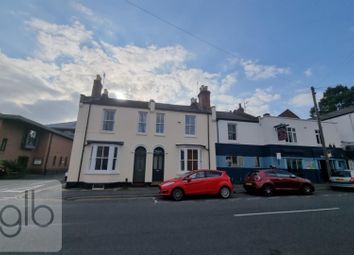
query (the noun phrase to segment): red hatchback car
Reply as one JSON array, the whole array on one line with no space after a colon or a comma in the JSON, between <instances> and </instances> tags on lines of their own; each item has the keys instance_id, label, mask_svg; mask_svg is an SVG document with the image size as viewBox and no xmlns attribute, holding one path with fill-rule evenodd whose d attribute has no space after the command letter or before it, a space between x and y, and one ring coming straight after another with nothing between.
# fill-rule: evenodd
<instances>
[{"instance_id":1,"label":"red hatchback car","mask_svg":"<svg viewBox=\"0 0 354 255\"><path fill-rule=\"evenodd\" d=\"M244 181L244 187L247 192L257 191L261 191L265 196L270 196L276 191L300 191L304 194L309 194L313 193L315 189L314 186L310 180L299 177L289 172L284 170L274 169L269 169L267 170L262 170L252 171L247 174Z\"/></svg>"},{"instance_id":2,"label":"red hatchback car","mask_svg":"<svg viewBox=\"0 0 354 255\"><path fill-rule=\"evenodd\" d=\"M163 182L159 185L160 191L160 195L167 197L171 197L177 201L181 200L184 196L193 195L214 195L219 194L223 198L229 198L233 190L233 186L229 176L228 176L226 172L217 170L196 170L187 173L181 177L167 180Z\"/></svg>"}]
</instances>

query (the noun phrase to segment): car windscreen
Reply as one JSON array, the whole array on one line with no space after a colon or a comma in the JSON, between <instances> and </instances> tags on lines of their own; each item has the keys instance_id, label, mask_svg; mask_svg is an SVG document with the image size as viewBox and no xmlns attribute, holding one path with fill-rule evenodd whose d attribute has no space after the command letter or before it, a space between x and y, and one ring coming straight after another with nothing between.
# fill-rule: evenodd
<instances>
[{"instance_id":1,"label":"car windscreen","mask_svg":"<svg viewBox=\"0 0 354 255\"><path fill-rule=\"evenodd\" d=\"M351 175L350 171L337 171L333 173L332 176L337 177L351 177Z\"/></svg>"}]
</instances>

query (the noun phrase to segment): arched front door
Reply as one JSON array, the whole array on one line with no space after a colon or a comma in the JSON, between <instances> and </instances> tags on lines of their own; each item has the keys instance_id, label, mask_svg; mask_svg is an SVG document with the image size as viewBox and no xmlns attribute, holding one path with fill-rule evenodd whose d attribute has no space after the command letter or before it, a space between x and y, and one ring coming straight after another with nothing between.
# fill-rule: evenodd
<instances>
[{"instance_id":1,"label":"arched front door","mask_svg":"<svg viewBox=\"0 0 354 255\"><path fill-rule=\"evenodd\" d=\"M155 182L159 182L163 181L164 177L164 150L161 148L159 147L155 149L153 153L153 169L152 181Z\"/></svg>"},{"instance_id":2,"label":"arched front door","mask_svg":"<svg viewBox=\"0 0 354 255\"><path fill-rule=\"evenodd\" d=\"M134 162L134 166L133 183L141 183L145 182L145 175L146 157L146 149L143 147L137 147L135 151Z\"/></svg>"}]
</instances>

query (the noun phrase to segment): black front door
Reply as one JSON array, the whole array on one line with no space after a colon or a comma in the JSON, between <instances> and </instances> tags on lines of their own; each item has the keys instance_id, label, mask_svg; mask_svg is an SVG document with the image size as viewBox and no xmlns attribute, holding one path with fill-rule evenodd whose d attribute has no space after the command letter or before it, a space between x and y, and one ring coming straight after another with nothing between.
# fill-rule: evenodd
<instances>
[{"instance_id":1,"label":"black front door","mask_svg":"<svg viewBox=\"0 0 354 255\"><path fill-rule=\"evenodd\" d=\"M155 149L153 155L153 172L152 181L155 182L162 182L164 178L164 150L161 148L159 147Z\"/></svg>"},{"instance_id":2,"label":"black front door","mask_svg":"<svg viewBox=\"0 0 354 255\"><path fill-rule=\"evenodd\" d=\"M145 174L146 156L146 149L142 147L138 147L135 151L134 162L134 166L133 183L144 183L145 181Z\"/></svg>"}]
</instances>

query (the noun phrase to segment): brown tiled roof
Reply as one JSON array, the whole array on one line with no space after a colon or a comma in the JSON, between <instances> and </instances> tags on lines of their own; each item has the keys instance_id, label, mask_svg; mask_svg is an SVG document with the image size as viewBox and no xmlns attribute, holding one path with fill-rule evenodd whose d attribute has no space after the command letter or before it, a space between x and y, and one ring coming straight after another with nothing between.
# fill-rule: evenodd
<instances>
[{"instance_id":1,"label":"brown tiled roof","mask_svg":"<svg viewBox=\"0 0 354 255\"><path fill-rule=\"evenodd\" d=\"M285 111L278 115L278 117L282 117L293 118L300 119L297 115L290 110L288 109L285 110Z\"/></svg>"}]
</instances>

